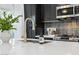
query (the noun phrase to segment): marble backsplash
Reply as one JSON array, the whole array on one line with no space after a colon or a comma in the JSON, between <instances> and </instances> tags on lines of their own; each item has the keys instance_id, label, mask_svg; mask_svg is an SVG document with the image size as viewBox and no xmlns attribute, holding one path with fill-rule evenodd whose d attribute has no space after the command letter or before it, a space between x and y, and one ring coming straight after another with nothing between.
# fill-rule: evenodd
<instances>
[{"instance_id":1,"label":"marble backsplash","mask_svg":"<svg viewBox=\"0 0 79 59\"><path fill-rule=\"evenodd\" d=\"M73 21L71 22L62 22L50 23L45 23L44 34L47 34L47 30L46 29L50 27L52 28L56 28L59 33L58 32L59 35L66 34L73 34L79 36L79 22Z\"/></svg>"}]
</instances>

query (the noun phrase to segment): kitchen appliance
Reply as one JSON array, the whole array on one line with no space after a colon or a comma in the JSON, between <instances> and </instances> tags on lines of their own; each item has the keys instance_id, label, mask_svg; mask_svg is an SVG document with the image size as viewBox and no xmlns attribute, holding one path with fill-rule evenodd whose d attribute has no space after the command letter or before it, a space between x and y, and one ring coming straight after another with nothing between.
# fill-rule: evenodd
<instances>
[{"instance_id":1,"label":"kitchen appliance","mask_svg":"<svg viewBox=\"0 0 79 59\"><path fill-rule=\"evenodd\" d=\"M60 6L56 7L56 18L61 18L72 17L75 16L73 15L74 13L73 7L74 9L73 5L63 5L65 6Z\"/></svg>"}]
</instances>

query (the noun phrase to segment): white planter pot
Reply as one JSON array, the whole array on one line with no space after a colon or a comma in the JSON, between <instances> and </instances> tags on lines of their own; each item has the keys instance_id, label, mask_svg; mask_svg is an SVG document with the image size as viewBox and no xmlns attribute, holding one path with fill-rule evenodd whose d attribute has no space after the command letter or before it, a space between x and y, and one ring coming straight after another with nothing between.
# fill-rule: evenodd
<instances>
[{"instance_id":1,"label":"white planter pot","mask_svg":"<svg viewBox=\"0 0 79 59\"><path fill-rule=\"evenodd\" d=\"M2 31L4 32L0 32L0 39L1 39L3 43L9 43L9 41L11 37L10 32L8 31Z\"/></svg>"}]
</instances>

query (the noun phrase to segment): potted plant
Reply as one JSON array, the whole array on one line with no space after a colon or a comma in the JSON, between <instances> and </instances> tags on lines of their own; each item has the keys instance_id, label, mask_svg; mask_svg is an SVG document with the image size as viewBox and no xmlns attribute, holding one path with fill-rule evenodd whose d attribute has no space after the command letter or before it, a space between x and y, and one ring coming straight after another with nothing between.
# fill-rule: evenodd
<instances>
[{"instance_id":1,"label":"potted plant","mask_svg":"<svg viewBox=\"0 0 79 59\"><path fill-rule=\"evenodd\" d=\"M15 29L17 29L13 27L13 23L17 23L19 19L20 16L21 18L21 15L19 15L15 17L14 18L12 14L8 14L5 12L4 11L1 18L0 16L0 38L3 42L4 43L5 42L6 43L7 41L8 43L11 37L11 35L10 30Z\"/></svg>"}]
</instances>

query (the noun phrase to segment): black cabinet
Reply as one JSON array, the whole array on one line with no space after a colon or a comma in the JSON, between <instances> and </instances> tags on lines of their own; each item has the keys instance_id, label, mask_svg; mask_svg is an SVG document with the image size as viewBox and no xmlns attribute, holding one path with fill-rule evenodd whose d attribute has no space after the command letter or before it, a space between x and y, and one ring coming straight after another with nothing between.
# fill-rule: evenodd
<instances>
[{"instance_id":1,"label":"black cabinet","mask_svg":"<svg viewBox=\"0 0 79 59\"><path fill-rule=\"evenodd\" d=\"M42 4L37 4L36 7L36 35L43 35L44 33L44 21L43 23L44 19L44 5Z\"/></svg>"},{"instance_id":2,"label":"black cabinet","mask_svg":"<svg viewBox=\"0 0 79 59\"><path fill-rule=\"evenodd\" d=\"M79 6L75 6L74 8L75 10L75 14L79 14Z\"/></svg>"},{"instance_id":3,"label":"black cabinet","mask_svg":"<svg viewBox=\"0 0 79 59\"><path fill-rule=\"evenodd\" d=\"M56 8L57 4L45 4L44 7L44 13L45 11L44 15L45 21L49 21L57 19L56 18Z\"/></svg>"}]
</instances>

